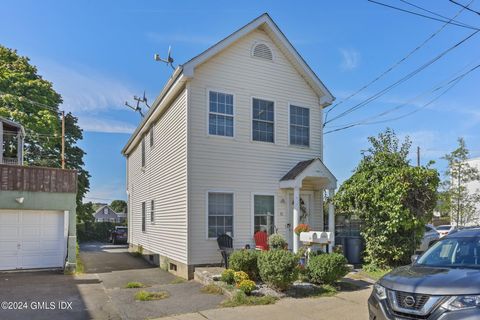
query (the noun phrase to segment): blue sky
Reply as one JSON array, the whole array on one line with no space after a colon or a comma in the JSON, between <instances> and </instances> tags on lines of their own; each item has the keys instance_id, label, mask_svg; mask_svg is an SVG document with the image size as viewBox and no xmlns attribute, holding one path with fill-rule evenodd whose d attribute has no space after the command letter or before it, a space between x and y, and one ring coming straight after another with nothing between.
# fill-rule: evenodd
<instances>
[{"instance_id":1,"label":"blue sky","mask_svg":"<svg viewBox=\"0 0 480 320\"><path fill-rule=\"evenodd\" d=\"M40 1L6 0L0 12L0 44L17 49L21 55L28 55L44 77L54 83L54 87L64 98L63 108L76 114L85 133L81 146L87 151L86 165L92 176L89 200L107 202L125 197L125 163L120 151L139 121L139 117L122 105L145 90L151 102L160 91L172 70L152 59L154 53L165 54L170 44L173 48L173 56L178 64L186 61L264 12L268 12L301 54L339 101L358 89L400 59L441 27L442 23L402 13L364 1L166 1ZM420 107L431 98L426 96L412 102L385 117L395 117L421 108L415 114L392 122L357 127L325 135L325 161L340 181L347 179L360 159L360 151L368 146L366 138L390 126L401 136L410 136L414 147L421 146L423 163L435 159L437 169L444 171L445 163L439 158L455 147L457 138L463 136L474 157L480 157L480 113L478 85L480 81L479 68L441 98L424 109ZM357 121L401 104L467 68L480 63L480 33L413 78L361 109L331 123L332 127ZM473 30L452 26L448 26L430 42L387 76L332 112L334 116L391 84L468 35ZM452 18L460 9L446 0L432 1L411 1ZM480 27L480 17L465 11L456 18L463 22ZM391 4L408 7L397 0L384 0ZM471 8L480 10L480 3L474 3Z\"/></svg>"}]
</instances>

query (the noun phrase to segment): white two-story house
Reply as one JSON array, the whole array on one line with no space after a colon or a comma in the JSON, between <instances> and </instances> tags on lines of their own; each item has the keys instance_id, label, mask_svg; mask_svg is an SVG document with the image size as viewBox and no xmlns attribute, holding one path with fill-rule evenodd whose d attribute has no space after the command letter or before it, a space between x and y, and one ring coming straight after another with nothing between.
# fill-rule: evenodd
<instances>
[{"instance_id":1,"label":"white two-story house","mask_svg":"<svg viewBox=\"0 0 480 320\"><path fill-rule=\"evenodd\" d=\"M297 251L300 241L293 231L300 222L309 223L314 230L324 230L324 196L336 189L336 179L323 163L323 111L335 100L332 95L268 15L264 14L177 68L122 151L127 160L127 178L129 241L132 251L139 247L157 263L168 266L169 270L183 277L191 278L195 266L217 264L222 260L216 241L217 236L225 233L232 236L235 247L254 246L253 234L259 230L281 233L288 241L290 249ZM327 209L329 230L333 231L334 207L330 204Z\"/></svg>"}]
</instances>

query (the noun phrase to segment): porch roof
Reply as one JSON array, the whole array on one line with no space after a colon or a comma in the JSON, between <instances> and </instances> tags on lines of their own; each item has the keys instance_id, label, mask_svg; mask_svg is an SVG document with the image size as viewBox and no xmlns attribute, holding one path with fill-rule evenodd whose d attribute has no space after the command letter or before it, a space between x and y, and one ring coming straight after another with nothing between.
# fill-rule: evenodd
<instances>
[{"instance_id":1,"label":"porch roof","mask_svg":"<svg viewBox=\"0 0 480 320\"><path fill-rule=\"evenodd\" d=\"M323 180L322 184L326 187L330 189L335 189L337 181L335 177L319 158L315 158L299 162L289 171L280 179L280 188L288 188L301 187L302 181L306 178L316 179L319 180Z\"/></svg>"}]
</instances>

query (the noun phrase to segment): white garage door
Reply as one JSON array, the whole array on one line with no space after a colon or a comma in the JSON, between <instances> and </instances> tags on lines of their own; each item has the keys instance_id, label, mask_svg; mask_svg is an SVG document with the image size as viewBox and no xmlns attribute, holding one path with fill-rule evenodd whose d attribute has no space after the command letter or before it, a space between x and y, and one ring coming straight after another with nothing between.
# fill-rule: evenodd
<instances>
[{"instance_id":1,"label":"white garage door","mask_svg":"<svg viewBox=\"0 0 480 320\"><path fill-rule=\"evenodd\" d=\"M66 254L66 225L63 211L44 211L22 210L0 210L0 270L63 267Z\"/></svg>"}]
</instances>

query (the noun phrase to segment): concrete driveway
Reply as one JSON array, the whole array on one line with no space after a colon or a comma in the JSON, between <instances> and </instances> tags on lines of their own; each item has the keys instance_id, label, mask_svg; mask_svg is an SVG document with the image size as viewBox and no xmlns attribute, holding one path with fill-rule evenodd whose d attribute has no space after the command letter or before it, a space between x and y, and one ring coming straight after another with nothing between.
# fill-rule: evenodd
<instances>
[{"instance_id":1,"label":"concrete driveway","mask_svg":"<svg viewBox=\"0 0 480 320\"><path fill-rule=\"evenodd\" d=\"M143 259L132 256L127 251L127 246L115 246L99 243L89 243L81 245L80 255L85 267L84 274L69 276L57 271L0 273L0 301L11 302L11 310L4 310L0 307L0 319L28 320L47 319L113 319L146 319L184 313L189 313L216 308L225 297L221 296L206 294L199 292L202 286L198 283L193 281L181 281L173 275L147 263ZM169 291L170 297L166 299L155 301L135 301L134 294L141 289L126 289L125 285L132 281L141 282L149 286L143 290L152 291Z\"/></svg>"}]
</instances>

